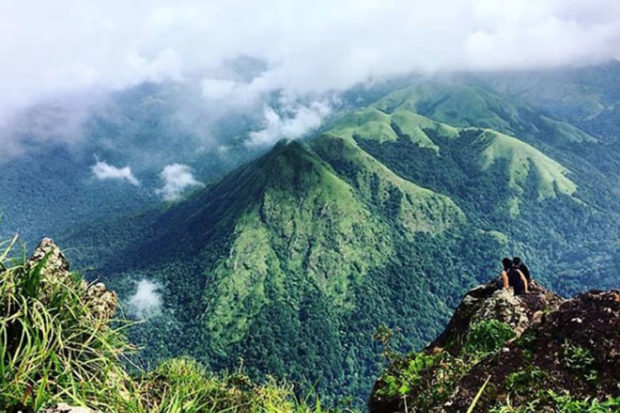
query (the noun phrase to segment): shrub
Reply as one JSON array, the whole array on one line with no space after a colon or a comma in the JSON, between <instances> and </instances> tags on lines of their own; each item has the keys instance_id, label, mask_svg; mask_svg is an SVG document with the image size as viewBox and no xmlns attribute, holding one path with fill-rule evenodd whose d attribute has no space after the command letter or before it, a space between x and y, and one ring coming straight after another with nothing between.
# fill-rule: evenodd
<instances>
[{"instance_id":1,"label":"shrub","mask_svg":"<svg viewBox=\"0 0 620 413\"><path fill-rule=\"evenodd\" d=\"M420 384L423 379L423 373L428 369L434 366L436 360L435 357L422 352L412 354L409 358L396 363L381 379L383 387L376 392L380 395L391 397L397 395L405 395L410 393L414 387Z\"/></svg>"},{"instance_id":2,"label":"shrub","mask_svg":"<svg viewBox=\"0 0 620 413\"><path fill-rule=\"evenodd\" d=\"M594 368L595 360L590 351L586 348L570 344L567 340L562 344L562 360L565 366L574 373L582 375L589 381L595 381L597 377L597 373Z\"/></svg>"},{"instance_id":3,"label":"shrub","mask_svg":"<svg viewBox=\"0 0 620 413\"><path fill-rule=\"evenodd\" d=\"M544 380L548 378L548 373L536 367L528 366L528 367L520 371L512 373L506 378L506 384L509 390L517 394L535 393L536 387L541 384Z\"/></svg>"},{"instance_id":4,"label":"shrub","mask_svg":"<svg viewBox=\"0 0 620 413\"><path fill-rule=\"evenodd\" d=\"M468 334L464 350L469 353L474 354L485 354L497 350L507 341L514 337L516 334L508 324L494 319L490 319L479 322L472 325Z\"/></svg>"},{"instance_id":5,"label":"shrub","mask_svg":"<svg viewBox=\"0 0 620 413\"><path fill-rule=\"evenodd\" d=\"M558 412L574 413L580 412L589 413L599 413L616 412L620 410L620 397L609 398L605 400L601 401L594 398L576 399L567 391L563 392L562 394L558 394L550 390L547 391L547 395Z\"/></svg>"},{"instance_id":6,"label":"shrub","mask_svg":"<svg viewBox=\"0 0 620 413\"><path fill-rule=\"evenodd\" d=\"M601 401L595 398L575 399L567 390L559 394L551 390L537 390L528 400L523 406L513 406L509 399L502 405L490 409L490 413L537 413L541 411L552 411L560 413L611 413L619 411L620 407L620 397L611 397Z\"/></svg>"}]
</instances>

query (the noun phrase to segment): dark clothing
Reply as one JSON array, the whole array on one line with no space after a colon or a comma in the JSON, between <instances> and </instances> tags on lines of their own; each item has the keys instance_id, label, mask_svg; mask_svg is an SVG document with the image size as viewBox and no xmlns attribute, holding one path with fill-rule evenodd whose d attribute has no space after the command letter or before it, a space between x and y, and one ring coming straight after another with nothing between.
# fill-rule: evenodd
<instances>
[{"instance_id":1,"label":"dark clothing","mask_svg":"<svg viewBox=\"0 0 620 413\"><path fill-rule=\"evenodd\" d=\"M528 282L528 284L531 280L531 277L530 272L528 268L525 264L521 263L519 267L519 269L523 274Z\"/></svg>"},{"instance_id":2,"label":"dark clothing","mask_svg":"<svg viewBox=\"0 0 620 413\"><path fill-rule=\"evenodd\" d=\"M509 285L513 287L514 295L522 295L525 291L525 285L521 279L519 272L519 269L515 268L511 268L508 272L508 279Z\"/></svg>"}]
</instances>

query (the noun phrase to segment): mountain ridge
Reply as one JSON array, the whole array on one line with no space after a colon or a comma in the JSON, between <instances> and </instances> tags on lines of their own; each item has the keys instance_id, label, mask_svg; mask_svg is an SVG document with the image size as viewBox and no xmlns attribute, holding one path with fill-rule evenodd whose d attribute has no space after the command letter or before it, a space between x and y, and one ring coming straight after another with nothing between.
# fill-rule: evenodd
<instances>
[{"instance_id":1,"label":"mountain ridge","mask_svg":"<svg viewBox=\"0 0 620 413\"><path fill-rule=\"evenodd\" d=\"M524 255L540 280L565 294L588 287L613 285L613 268L589 279L565 277L555 258L561 252L569 255L582 242L593 243L608 236L614 227L613 209L588 191L593 185L585 185L580 169L567 168L540 149L553 143L533 137L522 140L479 126L452 126L402 108L388 114L372 108L369 118L355 113L306 142L279 142L272 150L179 202L146 214L129 223L121 222L102 228L89 227L67 240L69 247L81 246L95 255L120 233L124 238L119 249L94 258L94 276L101 278L125 298L134 293L136 283L144 278L161 286L162 311L131 333L137 343L152 346L138 356L138 363L151 364L161 355L190 354L217 370L231 369L240 357L254 378L269 373L306 384L316 382L318 391L330 398L350 392L362 403L381 364L380 347L370 339L375 328L385 323L401 329L397 336L398 348L420 348L439 334L464 290L494 275L499 254ZM598 244L598 256L613 263L612 244ZM558 146L557 152L575 156ZM116 227L132 224L133 230Z\"/></svg>"}]
</instances>

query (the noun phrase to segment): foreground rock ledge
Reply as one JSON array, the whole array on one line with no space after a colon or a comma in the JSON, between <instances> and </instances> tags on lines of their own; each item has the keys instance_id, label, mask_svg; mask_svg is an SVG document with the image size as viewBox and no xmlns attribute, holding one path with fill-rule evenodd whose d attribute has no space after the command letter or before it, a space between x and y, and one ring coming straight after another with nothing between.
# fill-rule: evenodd
<instances>
[{"instance_id":1,"label":"foreground rock ledge","mask_svg":"<svg viewBox=\"0 0 620 413\"><path fill-rule=\"evenodd\" d=\"M561 393L568 390L573 398L596 398L601 400L620 396L620 294L617 290L605 291L592 291L580 294L572 299L565 300L534 283L529 294L515 298L508 290L497 290L492 282L475 288L466 294L444 332L422 352L435 354L445 351L454 356L460 356L471 325L482 320L495 319L509 324L518 336L504 344L501 349L485 357L467 371L458 381L452 394L441 404L430 409L435 412L465 412L486 379L490 377L489 383L476 407L476 411L486 411L495 405L504 403L509 395L513 406L518 406L531 401L536 391L542 388ZM415 405L416 397L425 390L426 383L413 388L410 393L402 397L382 397L376 393L384 384L380 380L375 384L369 403L370 413L406 412L405 401L409 412L420 411ZM591 357L588 373L593 370L596 379L585 379L585 374L571 369L566 360L566 351L571 348L584 349ZM528 391L523 394L515 394L507 384L508 376L530 371L538 371L541 377L526 384Z\"/></svg>"}]
</instances>

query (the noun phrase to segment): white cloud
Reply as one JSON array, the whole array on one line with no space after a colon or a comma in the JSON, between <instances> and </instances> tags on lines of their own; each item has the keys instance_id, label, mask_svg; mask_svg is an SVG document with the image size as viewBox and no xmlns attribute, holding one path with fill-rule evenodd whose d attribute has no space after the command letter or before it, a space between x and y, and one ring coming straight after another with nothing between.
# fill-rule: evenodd
<instances>
[{"instance_id":1,"label":"white cloud","mask_svg":"<svg viewBox=\"0 0 620 413\"><path fill-rule=\"evenodd\" d=\"M202 92L204 99L238 105L263 105L259 97L281 90L300 96L342 90L360 82L413 71L521 69L571 64L586 64L620 56L620 2L616 0L585 1L579 0L437 0L430 2L403 0L359 0L291 2L277 0L209 2L197 0L180 0L173 3L157 0L110 0L103 2L83 0L26 0L0 2L0 123L7 120L19 108L65 95L124 89L146 81L183 80ZM236 76L223 68L238 56L248 56L265 62L266 66L249 78ZM0 143L10 147L9 137L0 129ZM219 111L218 104L212 104L208 110Z\"/></svg>"},{"instance_id":2,"label":"white cloud","mask_svg":"<svg viewBox=\"0 0 620 413\"><path fill-rule=\"evenodd\" d=\"M137 179L133 174L130 167L126 166L122 168L120 168L110 165L103 161L97 161L91 168L93 174L100 180L107 180L111 179L116 180L124 180L133 185L137 186L141 185Z\"/></svg>"},{"instance_id":3,"label":"white cloud","mask_svg":"<svg viewBox=\"0 0 620 413\"><path fill-rule=\"evenodd\" d=\"M281 116L271 106L266 106L264 110L265 128L259 131L254 131L249 134L250 139L247 144L250 146L269 145L280 139L285 138L293 139L298 138L319 127L324 117L328 115L331 111L329 105L323 102L314 102L307 106L302 104L286 105L284 108L285 115Z\"/></svg>"},{"instance_id":4,"label":"white cloud","mask_svg":"<svg viewBox=\"0 0 620 413\"><path fill-rule=\"evenodd\" d=\"M253 89L250 84L242 82L225 79L206 78L201 81L201 88L203 97L226 104L226 106L250 106L256 103L260 96L259 91Z\"/></svg>"},{"instance_id":5,"label":"white cloud","mask_svg":"<svg viewBox=\"0 0 620 413\"><path fill-rule=\"evenodd\" d=\"M95 86L121 88L147 80L156 81L166 78L180 78L186 73L218 66L223 61L242 54L266 59L272 66L258 81L263 87L323 88L342 87L363 80L366 76L419 69L484 67L490 68L568 63L615 57L620 53L620 3L615 0L589 2L573 0L515 0L498 2L494 0L437 0L430 2L404 0L284 2L275 0L259 2L235 0L224 2L205 2L197 0L180 0L171 5L158 0L96 2L79 0L61 0L57 2L26 0L18 2L3 2L0 6L0 53L3 57L0 74L3 103L19 103L32 97ZM470 37L488 36L491 47L480 49Z\"/></svg>"},{"instance_id":6,"label":"white cloud","mask_svg":"<svg viewBox=\"0 0 620 413\"><path fill-rule=\"evenodd\" d=\"M143 279L137 282L135 294L130 297L128 301L128 310L131 315L141 319L148 318L159 313L161 310L162 301L160 291L162 286L147 279Z\"/></svg>"},{"instance_id":7,"label":"white cloud","mask_svg":"<svg viewBox=\"0 0 620 413\"><path fill-rule=\"evenodd\" d=\"M164 182L164 186L156 191L157 194L161 195L164 200L169 201L173 201L179 199L184 190L193 186L204 186L204 184L196 180L191 171L191 169L188 165L176 164L170 164L165 166L160 174L160 176Z\"/></svg>"}]
</instances>

